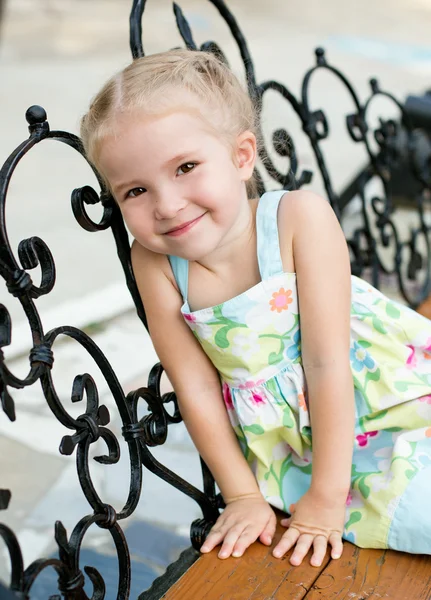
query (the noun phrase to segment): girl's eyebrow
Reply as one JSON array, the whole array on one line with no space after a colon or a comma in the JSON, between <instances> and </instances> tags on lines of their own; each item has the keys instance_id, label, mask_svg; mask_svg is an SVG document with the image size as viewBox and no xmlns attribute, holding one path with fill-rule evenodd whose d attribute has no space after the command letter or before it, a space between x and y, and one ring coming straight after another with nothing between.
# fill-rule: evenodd
<instances>
[{"instance_id":1,"label":"girl's eyebrow","mask_svg":"<svg viewBox=\"0 0 431 600\"><path fill-rule=\"evenodd\" d=\"M188 150L180 153L169 159L165 162L165 166L167 166L171 164L171 163L180 162L184 160L189 157L191 155L196 153L196 151Z\"/></svg>"}]
</instances>

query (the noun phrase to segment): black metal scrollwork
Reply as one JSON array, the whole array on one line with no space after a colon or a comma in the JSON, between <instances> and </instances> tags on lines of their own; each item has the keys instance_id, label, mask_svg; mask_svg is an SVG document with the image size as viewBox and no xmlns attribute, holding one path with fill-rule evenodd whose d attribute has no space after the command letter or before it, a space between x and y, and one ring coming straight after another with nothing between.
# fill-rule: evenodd
<instances>
[{"instance_id":1,"label":"black metal scrollwork","mask_svg":"<svg viewBox=\"0 0 431 600\"><path fill-rule=\"evenodd\" d=\"M159 386L164 368L158 363L151 371L147 386L125 395L116 375L102 352L87 334L72 327L59 327L45 333L36 305L37 298L52 291L55 281L55 264L49 248L42 239L35 237L21 241L15 257L8 239L5 212L8 187L17 165L35 145L49 139L65 143L83 155L82 143L75 135L60 131L51 131L43 108L34 105L26 113L30 135L9 157L0 171L0 272L10 293L23 306L34 343L29 355L29 373L23 378L16 377L7 367L2 349L11 343L11 318L5 306L0 305L0 397L2 410L12 422L16 417L12 389L26 388L40 381L47 403L55 417L72 432L61 439L60 452L66 455L76 454L78 480L93 513L80 519L69 538L61 522L55 524L55 537L59 552L58 559L40 559L25 568L18 540L10 528L0 524L0 534L7 548L12 566L10 588L18 597L27 598L38 575L50 566L58 573L58 589L65 599L87 599L79 558L81 546L89 527L94 524L109 531L116 549L120 572L117 599L128 599L130 587L130 559L127 544L119 522L133 513L140 498L143 466L195 500L201 508L203 516L191 525L191 539L194 547L199 548L223 505L209 470L202 460L203 492L185 481L155 459L149 448L165 443L170 425L180 422L181 418L174 392L162 394ZM430 160L417 151L420 139L403 106L390 94L381 90L376 80L371 80L371 96L362 104L349 79L327 62L323 48L316 49L316 64L304 75L300 100L284 84L273 80L257 84L252 58L240 27L223 0L209 0L227 24L241 54L249 93L260 115L265 95L270 89L291 106L313 150L329 201L340 219L349 201L356 196L361 201L362 221L348 241L351 253L353 274L360 275L370 268L374 284L378 285L380 273L397 274L400 292L413 307L430 292L430 227L425 223L424 213L431 196ZM85 408L77 418L71 417L57 393L51 377L55 341L65 335L81 345L93 359L108 384L122 422L122 434L127 445L131 470L128 498L120 512L102 501L92 482L89 465L91 445L101 438L106 446L106 453L93 459L107 466L120 460L120 444L108 426L110 421L108 409L100 404L96 383L89 373L75 375L69 400L77 404L85 402ZM352 112L345 117L345 124L352 143L364 145L369 161L342 193L336 195L322 147L330 132L330 122L322 109L311 108L310 83L317 70L324 70L339 80L349 93L353 106ZM95 232L111 228L127 283L140 318L146 326L145 314L132 271L128 236L118 208L97 173L101 194L88 186L73 190L71 202L75 219L86 231ZM264 190L263 180L268 176L284 189L297 189L310 182L313 174L308 170L300 171L295 147L287 124L282 124L271 136L271 148L262 147L257 175L260 191ZM417 184L416 202L418 221L408 240L403 242L395 220L391 191L392 173L401 163L408 166ZM141 22L147 0L134 0L130 17L130 47L134 58L144 55ZM382 119L374 131L366 119L373 99L383 95L399 109L400 120ZM198 49L192 30L180 6L174 3L174 16L185 46L192 51ZM86 565L84 571L93 585L92 600L102 600L106 594L104 581L96 569ZM212 52L227 63L227 58L214 40L201 43L199 49ZM367 186L374 177L380 181L383 194L368 199ZM90 218L85 207L101 202L103 213L99 223ZM384 246L393 248L392 264L386 267L379 254ZM9 490L0 490L0 509L6 509L10 499ZM284 172L274 165L273 155L289 159ZM29 272L37 268L41 270L41 284L35 287ZM142 399L150 412L139 419L138 406ZM423 283L414 289L408 284L420 275ZM425 241L425 257L419 252L419 244ZM374 138L378 150L371 150L370 137ZM408 264L403 267L402 256L408 254Z\"/></svg>"}]
</instances>

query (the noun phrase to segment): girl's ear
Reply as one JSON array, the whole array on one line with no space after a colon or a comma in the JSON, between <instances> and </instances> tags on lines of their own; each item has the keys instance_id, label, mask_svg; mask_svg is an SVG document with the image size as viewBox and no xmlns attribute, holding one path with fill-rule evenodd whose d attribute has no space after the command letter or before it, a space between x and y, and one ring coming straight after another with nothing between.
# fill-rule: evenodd
<instances>
[{"instance_id":1,"label":"girl's ear","mask_svg":"<svg viewBox=\"0 0 431 600\"><path fill-rule=\"evenodd\" d=\"M237 137L236 158L237 166L240 173L241 180L245 182L249 180L252 176L257 156L257 147L255 135L250 131L245 131Z\"/></svg>"}]
</instances>

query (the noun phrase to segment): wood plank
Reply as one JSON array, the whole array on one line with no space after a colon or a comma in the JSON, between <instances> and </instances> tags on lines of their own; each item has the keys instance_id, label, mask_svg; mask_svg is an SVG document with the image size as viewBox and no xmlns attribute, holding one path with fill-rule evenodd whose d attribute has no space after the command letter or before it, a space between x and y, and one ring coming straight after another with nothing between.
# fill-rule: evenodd
<instances>
[{"instance_id":1,"label":"wood plank","mask_svg":"<svg viewBox=\"0 0 431 600\"><path fill-rule=\"evenodd\" d=\"M306 596L306 600L380 600L384 599L393 600L431 600L431 556L415 555L392 551L360 549L349 543L345 543L342 557L336 561L331 561L315 582Z\"/></svg>"},{"instance_id":2,"label":"wood plank","mask_svg":"<svg viewBox=\"0 0 431 600\"><path fill-rule=\"evenodd\" d=\"M271 550L286 530L279 524L271 549L257 542L251 546L241 558L231 558L222 560L217 557L218 547L213 552L201 556L172 588L163 596L164 600L284 600L300 600L304 598L309 590L329 561L328 553L323 564L320 568L313 567L309 564L310 554L300 567L294 567L288 562L291 552L281 559L272 558Z\"/></svg>"},{"instance_id":3,"label":"wood plank","mask_svg":"<svg viewBox=\"0 0 431 600\"><path fill-rule=\"evenodd\" d=\"M417 308L417 312L431 320L431 295Z\"/></svg>"}]
</instances>

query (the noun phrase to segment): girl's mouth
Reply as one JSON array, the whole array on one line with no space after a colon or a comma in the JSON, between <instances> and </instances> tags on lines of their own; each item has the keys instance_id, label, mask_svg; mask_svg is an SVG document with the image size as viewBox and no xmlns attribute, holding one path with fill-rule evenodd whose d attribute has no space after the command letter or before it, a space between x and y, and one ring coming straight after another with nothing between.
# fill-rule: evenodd
<instances>
[{"instance_id":1,"label":"girl's mouth","mask_svg":"<svg viewBox=\"0 0 431 600\"><path fill-rule=\"evenodd\" d=\"M194 225L198 223L206 213L204 213L195 219L182 224L166 232L165 233L164 235L175 237L182 235L187 232L194 227Z\"/></svg>"}]
</instances>

